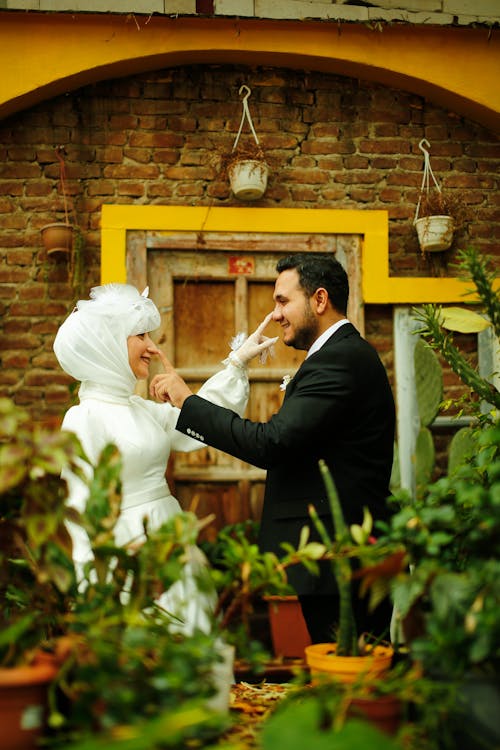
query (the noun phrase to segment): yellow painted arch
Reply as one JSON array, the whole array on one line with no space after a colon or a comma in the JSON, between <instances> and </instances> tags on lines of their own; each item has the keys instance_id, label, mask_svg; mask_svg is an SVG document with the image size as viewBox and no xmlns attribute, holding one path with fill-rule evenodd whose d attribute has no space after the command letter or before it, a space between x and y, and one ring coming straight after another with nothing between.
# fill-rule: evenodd
<instances>
[{"instance_id":1,"label":"yellow painted arch","mask_svg":"<svg viewBox=\"0 0 500 750\"><path fill-rule=\"evenodd\" d=\"M0 90L0 117L5 117L43 100L93 82L168 67L199 63L225 63L275 66L323 71L369 80L413 92L478 122L495 131L500 129L500 30L445 27L404 24L386 25L379 31L359 23L282 21L209 18L60 13L0 12L0 55L2 75Z\"/></svg>"}]
</instances>

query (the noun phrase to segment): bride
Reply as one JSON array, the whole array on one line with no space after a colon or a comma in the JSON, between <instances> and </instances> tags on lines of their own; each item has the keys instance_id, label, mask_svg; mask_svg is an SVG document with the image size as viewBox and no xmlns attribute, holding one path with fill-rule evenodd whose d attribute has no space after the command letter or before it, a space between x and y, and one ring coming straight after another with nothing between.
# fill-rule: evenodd
<instances>
[{"instance_id":1,"label":"bride","mask_svg":"<svg viewBox=\"0 0 500 750\"><path fill-rule=\"evenodd\" d=\"M152 300L129 284L109 284L92 288L89 300L80 300L73 311L59 328L54 343L54 352L63 370L79 382L79 404L68 409L61 427L76 434L90 462L84 468L89 478L104 446L112 442L120 450L122 462L122 499L120 515L114 531L116 544L124 545L144 539L144 517L148 519L148 528L155 529L182 509L170 492L165 476L170 451L193 451L205 445L194 438L175 431L179 410L168 403L156 403L134 394L136 381L148 378L151 359L165 357L148 335L160 326L160 314ZM242 416L248 400L249 387L246 364L258 354L265 354L276 340L265 337L262 332L271 317L267 316L258 328L225 361L225 368L210 378L197 394L219 405L229 407ZM193 572L201 562L201 552L196 547L182 580L159 598L159 603L182 623L180 629L187 635L199 627L208 633L210 626L207 597L197 592ZM90 541L84 529L76 524L68 524L73 542L73 555L77 571L92 557ZM80 511L84 509L88 493L87 485L72 473L68 476L69 504Z\"/></svg>"}]
</instances>

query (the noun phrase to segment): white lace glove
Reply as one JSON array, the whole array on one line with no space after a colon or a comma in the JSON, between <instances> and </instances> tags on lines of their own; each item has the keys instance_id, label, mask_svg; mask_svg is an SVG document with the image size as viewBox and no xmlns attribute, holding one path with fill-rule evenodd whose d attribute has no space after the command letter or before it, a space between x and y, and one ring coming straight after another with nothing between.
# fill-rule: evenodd
<instances>
[{"instance_id":1,"label":"white lace glove","mask_svg":"<svg viewBox=\"0 0 500 750\"><path fill-rule=\"evenodd\" d=\"M233 350L227 359L234 364L241 367L246 367L255 356L260 355L260 362L264 364L269 353L273 356L272 346L275 344L279 337L275 337L271 338L263 335L263 331L272 319L272 313L269 313L266 317L253 333L245 339L245 334L238 334L231 343L231 347Z\"/></svg>"}]
</instances>

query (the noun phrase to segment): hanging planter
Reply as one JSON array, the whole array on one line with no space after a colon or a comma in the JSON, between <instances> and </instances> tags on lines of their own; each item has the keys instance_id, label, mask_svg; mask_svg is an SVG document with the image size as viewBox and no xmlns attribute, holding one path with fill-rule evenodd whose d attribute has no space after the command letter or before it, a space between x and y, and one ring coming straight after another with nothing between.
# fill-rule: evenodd
<instances>
[{"instance_id":1,"label":"hanging planter","mask_svg":"<svg viewBox=\"0 0 500 750\"><path fill-rule=\"evenodd\" d=\"M237 161L228 168L228 173L232 191L236 198L243 200L255 200L259 198L264 194L267 187L268 167L266 163L254 159L249 160Z\"/></svg>"},{"instance_id":2,"label":"hanging planter","mask_svg":"<svg viewBox=\"0 0 500 750\"><path fill-rule=\"evenodd\" d=\"M434 215L426 217L421 217L414 222L416 228L420 246L423 253L428 252L438 252L446 250L451 246L453 240L454 222L453 217L446 215Z\"/></svg>"},{"instance_id":3,"label":"hanging planter","mask_svg":"<svg viewBox=\"0 0 500 750\"><path fill-rule=\"evenodd\" d=\"M424 173L418 202L414 219L414 225L416 229L422 254L445 251L451 247L457 223L456 219L458 213L457 209L459 201L458 197L453 198L444 194L435 177L431 168L429 152L424 148L424 144L430 149L430 144L426 139L422 139L418 146L424 154ZM433 185L431 185L430 178L432 178Z\"/></svg>"},{"instance_id":4,"label":"hanging planter","mask_svg":"<svg viewBox=\"0 0 500 750\"><path fill-rule=\"evenodd\" d=\"M60 253L68 254L71 252L73 243L73 226L67 223L60 222L45 225L41 228L42 240L48 256L49 254Z\"/></svg>"},{"instance_id":5,"label":"hanging planter","mask_svg":"<svg viewBox=\"0 0 500 750\"><path fill-rule=\"evenodd\" d=\"M233 194L238 200L249 201L257 200L263 196L267 188L269 168L255 130L248 106L247 100L251 94L251 89L244 84L239 90L240 95L245 92L242 102L243 111L239 129L230 154L223 157L223 167L227 172ZM243 146L239 142L245 119L247 120L254 140L251 144Z\"/></svg>"},{"instance_id":6,"label":"hanging planter","mask_svg":"<svg viewBox=\"0 0 500 750\"><path fill-rule=\"evenodd\" d=\"M74 228L71 224L69 218L66 182L65 166L62 154L64 150L64 146L59 146L56 150L56 156L60 164L60 183L64 206L64 213L65 217L63 222L56 222L45 225L41 228L42 239L47 255L58 254L70 255L73 245L73 234Z\"/></svg>"}]
</instances>

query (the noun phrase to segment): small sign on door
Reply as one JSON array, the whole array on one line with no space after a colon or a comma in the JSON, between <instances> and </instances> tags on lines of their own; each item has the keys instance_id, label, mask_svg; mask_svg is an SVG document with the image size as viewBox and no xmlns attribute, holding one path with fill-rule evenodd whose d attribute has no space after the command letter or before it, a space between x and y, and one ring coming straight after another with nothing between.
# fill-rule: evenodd
<instances>
[{"instance_id":1,"label":"small sign on door","mask_svg":"<svg viewBox=\"0 0 500 750\"><path fill-rule=\"evenodd\" d=\"M245 275L252 275L255 271L255 262L253 257L249 256L229 256L228 263L228 274Z\"/></svg>"}]
</instances>

